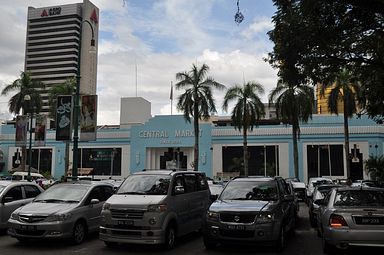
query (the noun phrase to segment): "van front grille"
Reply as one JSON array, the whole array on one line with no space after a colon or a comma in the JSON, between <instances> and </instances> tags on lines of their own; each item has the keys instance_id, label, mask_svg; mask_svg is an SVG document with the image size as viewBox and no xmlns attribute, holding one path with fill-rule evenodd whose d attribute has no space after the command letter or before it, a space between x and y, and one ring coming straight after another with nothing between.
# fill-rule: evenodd
<instances>
[{"instance_id":1,"label":"van front grille","mask_svg":"<svg viewBox=\"0 0 384 255\"><path fill-rule=\"evenodd\" d=\"M144 214L145 210L131 209L111 209L112 218L117 219L142 219Z\"/></svg>"}]
</instances>

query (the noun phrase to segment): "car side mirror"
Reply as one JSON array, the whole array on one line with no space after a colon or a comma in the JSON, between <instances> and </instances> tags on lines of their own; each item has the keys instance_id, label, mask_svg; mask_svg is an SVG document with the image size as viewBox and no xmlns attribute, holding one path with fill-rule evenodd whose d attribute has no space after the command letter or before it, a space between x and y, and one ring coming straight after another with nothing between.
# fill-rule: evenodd
<instances>
[{"instance_id":1,"label":"car side mirror","mask_svg":"<svg viewBox=\"0 0 384 255\"><path fill-rule=\"evenodd\" d=\"M101 201L98 199L91 199L90 203L91 205L96 204L97 204Z\"/></svg>"},{"instance_id":2,"label":"car side mirror","mask_svg":"<svg viewBox=\"0 0 384 255\"><path fill-rule=\"evenodd\" d=\"M185 191L183 186L175 186L174 191L176 195L179 194L184 194L185 192Z\"/></svg>"},{"instance_id":3,"label":"car side mirror","mask_svg":"<svg viewBox=\"0 0 384 255\"><path fill-rule=\"evenodd\" d=\"M315 200L314 203L319 206L324 205L324 199L317 199L319 200Z\"/></svg>"}]
</instances>

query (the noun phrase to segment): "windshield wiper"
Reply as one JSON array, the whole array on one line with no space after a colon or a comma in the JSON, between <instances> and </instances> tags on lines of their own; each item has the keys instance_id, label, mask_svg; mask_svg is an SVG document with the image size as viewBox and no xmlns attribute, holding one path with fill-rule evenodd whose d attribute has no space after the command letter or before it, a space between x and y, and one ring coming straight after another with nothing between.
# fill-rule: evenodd
<instances>
[{"instance_id":1,"label":"windshield wiper","mask_svg":"<svg viewBox=\"0 0 384 255\"><path fill-rule=\"evenodd\" d=\"M120 193L116 193L119 195L124 195L122 194L126 195L124 194L140 195L144 195L147 193L143 192L122 192Z\"/></svg>"},{"instance_id":2,"label":"windshield wiper","mask_svg":"<svg viewBox=\"0 0 384 255\"><path fill-rule=\"evenodd\" d=\"M69 203L77 203L80 201L76 200L65 200L62 202Z\"/></svg>"},{"instance_id":3,"label":"windshield wiper","mask_svg":"<svg viewBox=\"0 0 384 255\"><path fill-rule=\"evenodd\" d=\"M64 200L56 199L42 199L40 200L36 200L33 202L51 203L64 202L65 202Z\"/></svg>"}]
</instances>

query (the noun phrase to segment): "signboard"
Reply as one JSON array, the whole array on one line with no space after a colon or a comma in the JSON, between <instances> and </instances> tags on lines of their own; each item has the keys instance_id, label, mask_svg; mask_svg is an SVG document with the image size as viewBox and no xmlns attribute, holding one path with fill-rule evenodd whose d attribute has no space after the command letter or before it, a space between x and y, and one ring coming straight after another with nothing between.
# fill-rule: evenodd
<instances>
[{"instance_id":1,"label":"signboard","mask_svg":"<svg viewBox=\"0 0 384 255\"><path fill-rule=\"evenodd\" d=\"M72 97L71 95L67 95L65 96L58 96L57 98L56 119L56 140L64 141L68 141L72 139L72 117L71 113L72 105Z\"/></svg>"},{"instance_id":2,"label":"signboard","mask_svg":"<svg viewBox=\"0 0 384 255\"><path fill-rule=\"evenodd\" d=\"M80 128L80 141L95 141L96 139L97 117L97 95L83 95L81 98L81 105Z\"/></svg>"},{"instance_id":3,"label":"signboard","mask_svg":"<svg viewBox=\"0 0 384 255\"><path fill-rule=\"evenodd\" d=\"M36 116L35 133L35 146L45 146L46 134L46 130L47 116L45 115L38 115Z\"/></svg>"},{"instance_id":4,"label":"signboard","mask_svg":"<svg viewBox=\"0 0 384 255\"><path fill-rule=\"evenodd\" d=\"M15 142L15 146L26 146L27 130L27 117L25 116L17 116L16 119L16 131Z\"/></svg>"}]
</instances>

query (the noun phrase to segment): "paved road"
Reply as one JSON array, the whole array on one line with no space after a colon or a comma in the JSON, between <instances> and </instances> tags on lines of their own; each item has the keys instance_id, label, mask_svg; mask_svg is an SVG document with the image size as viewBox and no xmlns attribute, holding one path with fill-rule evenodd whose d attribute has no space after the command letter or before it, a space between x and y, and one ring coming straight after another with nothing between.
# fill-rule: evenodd
<instances>
[{"instance_id":1,"label":"paved road","mask_svg":"<svg viewBox=\"0 0 384 255\"><path fill-rule=\"evenodd\" d=\"M151 246L144 246L122 245L116 248L112 249L105 247L103 242L98 239L97 235L90 236L82 245L74 246L65 241L36 241L24 244L20 243L16 240L4 234L0 234L0 255L43 255L47 254L51 255L68 254L130 254L134 255L155 254L179 255L212 254L275 254L269 247L241 247L237 246L227 247L219 247L215 250L206 250L203 244L201 235L194 234L184 237L172 251L162 251L159 247ZM315 255L322 254L321 242L316 233L309 225L307 205L301 203L298 226L294 236L289 237L287 247L282 254L303 255ZM383 254L384 249L360 248L354 248L339 252L336 254Z\"/></svg>"}]
</instances>

